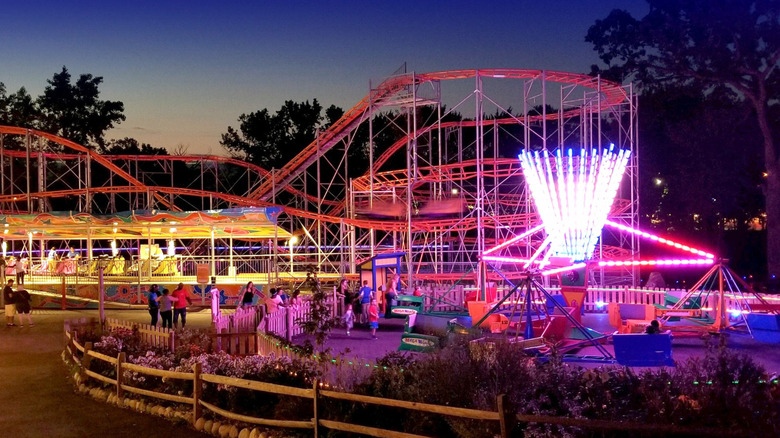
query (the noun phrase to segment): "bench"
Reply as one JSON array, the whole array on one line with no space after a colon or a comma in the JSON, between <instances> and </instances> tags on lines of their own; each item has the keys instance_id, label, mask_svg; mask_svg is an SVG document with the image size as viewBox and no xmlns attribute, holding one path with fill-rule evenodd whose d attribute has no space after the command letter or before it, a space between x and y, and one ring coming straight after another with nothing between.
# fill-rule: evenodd
<instances>
[{"instance_id":1,"label":"bench","mask_svg":"<svg viewBox=\"0 0 780 438\"><path fill-rule=\"evenodd\" d=\"M613 340L615 355L618 364L626 366L640 366L644 367L659 366L675 366L674 362L672 358L672 336L670 331L666 331L658 334L622 334L614 333Z\"/></svg>"},{"instance_id":2,"label":"bench","mask_svg":"<svg viewBox=\"0 0 780 438\"><path fill-rule=\"evenodd\" d=\"M609 303L608 308L608 315L610 324L617 329L621 334L627 331L626 323L629 320L644 320L649 321L655 319L656 315L656 310L653 305L641 304Z\"/></svg>"}]
</instances>

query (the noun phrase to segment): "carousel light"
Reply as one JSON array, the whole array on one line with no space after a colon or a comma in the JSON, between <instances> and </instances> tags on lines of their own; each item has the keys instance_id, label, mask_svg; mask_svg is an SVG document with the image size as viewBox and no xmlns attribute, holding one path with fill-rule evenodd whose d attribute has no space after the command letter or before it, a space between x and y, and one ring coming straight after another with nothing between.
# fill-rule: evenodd
<instances>
[{"instance_id":1,"label":"carousel light","mask_svg":"<svg viewBox=\"0 0 780 438\"><path fill-rule=\"evenodd\" d=\"M110 244L111 248L111 252L113 257L119 256L118 255L118 251L117 244L115 240L112 240Z\"/></svg>"}]
</instances>

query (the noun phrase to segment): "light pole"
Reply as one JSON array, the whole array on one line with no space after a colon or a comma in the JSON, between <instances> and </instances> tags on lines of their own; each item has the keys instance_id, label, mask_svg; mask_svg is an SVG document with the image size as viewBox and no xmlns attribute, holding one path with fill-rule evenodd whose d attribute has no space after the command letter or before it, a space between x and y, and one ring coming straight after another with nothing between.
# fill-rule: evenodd
<instances>
[{"instance_id":1,"label":"light pole","mask_svg":"<svg viewBox=\"0 0 780 438\"><path fill-rule=\"evenodd\" d=\"M298 237L293 235L291 237L288 242L289 246L290 262L290 273L292 277L292 275L294 271L293 256L293 245L295 245L298 241Z\"/></svg>"}]
</instances>

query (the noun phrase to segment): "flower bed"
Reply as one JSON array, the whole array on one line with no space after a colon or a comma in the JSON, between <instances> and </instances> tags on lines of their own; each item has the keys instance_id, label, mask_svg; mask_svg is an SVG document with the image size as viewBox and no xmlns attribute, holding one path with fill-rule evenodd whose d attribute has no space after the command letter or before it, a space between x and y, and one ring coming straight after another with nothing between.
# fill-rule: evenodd
<instances>
[{"instance_id":1,"label":"flower bed","mask_svg":"<svg viewBox=\"0 0 780 438\"><path fill-rule=\"evenodd\" d=\"M302 426L306 419L323 415L322 424L353 424L430 436L490 437L500 433L500 414L511 407L511 420L501 420L513 435L538 436L590 436L599 431L620 431L627 436L639 433L685 433L693 435L733 435L750 425L751 433L780 434L780 385L747 357L733 354L721 346L711 346L704 358L687 361L674 368L640 371L614 366L585 369L555 360L541 364L510 344L497 343L486 349L456 342L436 354L411 357L392 352L372 367L359 367L361 373L344 367L340 373L324 373L323 361L274 356L237 357L208 351L210 344L199 332L177 331L177 349L172 353L147 349L133 339L133 332L115 330L103 336L84 331L79 339L90 339L96 353L112 357L125 353L127 364L179 373L192 373L196 367L203 374L274 384L262 388L214 376L203 380L200 400L236 415ZM123 382L133 387L184 398L194 393L193 380L161 377L124 369ZM311 392L318 379L325 379L318 412L314 412L311 397L317 398L317 387ZM116 367L105 362L99 373L116 380ZM416 410L397 401L410 401L430 407ZM471 409L462 416L450 412L453 406ZM499 406L499 393L506 406ZM336 387L343 392L330 391L328 387ZM97 363L90 368L98 373Z\"/></svg>"}]
</instances>

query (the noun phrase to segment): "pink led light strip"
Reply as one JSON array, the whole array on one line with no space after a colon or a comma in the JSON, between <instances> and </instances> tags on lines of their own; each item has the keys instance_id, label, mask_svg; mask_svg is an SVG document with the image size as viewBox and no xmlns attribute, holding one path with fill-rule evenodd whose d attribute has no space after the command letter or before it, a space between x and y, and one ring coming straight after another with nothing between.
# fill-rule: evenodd
<instances>
[{"instance_id":1,"label":"pink led light strip","mask_svg":"<svg viewBox=\"0 0 780 438\"><path fill-rule=\"evenodd\" d=\"M715 263L714 259L707 258L705 259L668 259L652 260L630 261L598 261L597 264L601 267L626 266L636 266L659 265L673 266L684 265L709 265Z\"/></svg>"},{"instance_id":2,"label":"pink led light strip","mask_svg":"<svg viewBox=\"0 0 780 438\"><path fill-rule=\"evenodd\" d=\"M581 263L576 263L570 266L552 269L541 272L542 276L547 276L579 269L584 267L588 264L584 262L579 262Z\"/></svg>"},{"instance_id":3,"label":"pink led light strip","mask_svg":"<svg viewBox=\"0 0 780 438\"><path fill-rule=\"evenodd\" d=\"M498 250L505 247L534 233L539 231L545 227L541 224L528 230L519 235L512 238L490 249L483 252L483 257Z\"/></svg>"},{"instance_id":4,"label":"pink led light strip","mask_svg":"<svg viewBox=\"0 0 780 438\"><path fill-rule=\"evenodd\" d=\"M502 262L513 263L521 263L526 264L530 262L530 260L525 258L512 257L498 256L483 255L481 260L488 261ZM541 261L533 261L537 264L541 263Z\"/></svg>"},{"instance_id":5,"label":"pink led light strip","mask_svg":"<svg viewBox=\"0 0 780 438\"><path fill-rule=\"evenodd\" d=\"M713 254L693 248L689 246L685 245L648 233L617 223L608 220L604 224L642 237L688 252L711 259L716 258Z\"/></svg>"}]
</instances>

